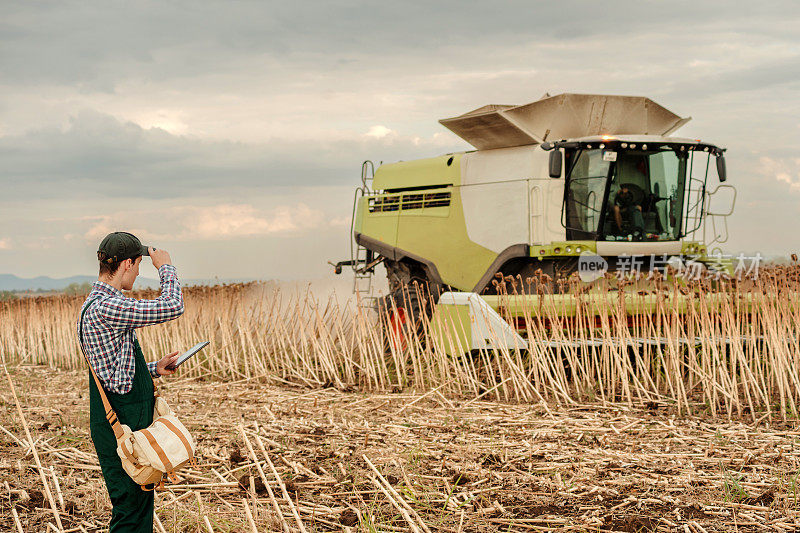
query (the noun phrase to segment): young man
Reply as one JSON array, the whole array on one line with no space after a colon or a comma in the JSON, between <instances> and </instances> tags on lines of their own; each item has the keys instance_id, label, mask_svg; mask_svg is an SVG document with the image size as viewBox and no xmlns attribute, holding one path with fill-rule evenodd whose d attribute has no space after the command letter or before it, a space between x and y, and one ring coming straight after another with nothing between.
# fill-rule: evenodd
<instances>
[{"instance_id":1,"label":"young man","mask_svg":"<svg viewBox=\"0 0 800 533\"><path fill-rule=\"evenodd\" d=\"M99 247L97 254L100 263L99 276L81 310L83 318L82 331L79 320L79 339L119 421L136 431L152 424L154 404L154 378L175 373L169 367L178 359L177 351L156 362L146 363L134 329L178 318L183 313L184 305L176 270L167 251L144 247L133 234L117 231L105 237ZM154 492L142 490L124 471L117 453L117 443L110 424L106 418L100 394L90 373L90 432L112 504L110 533L153 532ZM139 272L139 266L144 255L149 255L160 276L161 295L153 300L138 300L124 296L122 291L131 289Z\"/></svg>"}]
</instances>

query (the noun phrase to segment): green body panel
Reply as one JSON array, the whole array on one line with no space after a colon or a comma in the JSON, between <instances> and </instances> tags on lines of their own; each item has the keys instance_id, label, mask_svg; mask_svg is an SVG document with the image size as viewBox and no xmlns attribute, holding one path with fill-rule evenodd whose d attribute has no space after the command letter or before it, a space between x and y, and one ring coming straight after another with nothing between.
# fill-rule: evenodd
<instances>
[{"instance_id":1,"label":"green body panel","mask_svg":"<svg viewBox=\"0 0 800 533\"><path fill-rule=\"evenodd\" d=\"M355 233L363 233L363 224L365 216L365 197L361 196L357 201L354 208L353 223L353 229Z\"/></svg>"},{"instance_id":2,"label":"green body panel","mask_svg":"<svg viewBox=\"0 0 800 533\"><path fill-rule=\"evenodd\" d=\"M393 163L381 165L375 172L372 186L374 190L381 191L402 188L425 187L435 185L444 186L448 185L457 186L461 183L460 161L462 154L451 154L432 158ZM452 160L450 165L447 164L448 160Z\"/></svg>"},{"instance_id":3,"label":"green body panel","mask_svg":"<svg viewBox=\"0 0 800 533\"><path fill-rule=\"evenodd\" d=\"M497 256L495 252L473 242L468 238L460 194L460 164L461 154L381 166L376 172L373 187L377 189L392 189L428 185L450 181L457 185L438 189L426 189L420 193L432 194L443 192L450 192L450 205L446 207L427 207L420 209L399 210L380 212L369 212L369 201L418 193L414 191L375 195L361 198L358 203L355 231L399 249L425 259L434 263L444 283L460 290L468 291L472 290ZM452 158L451 164L447 166L447 161Z\"/></svg>"},{"instance_id":4,"label":"green body panel","mask_svg":"<svg viewBox=\"0 0 800 533\"><path fill-rule=\"evenodd\" d=\"M469 305L447 305L441 304L436 306L434 315L431 322L431 337L437 345L441 346L445 353L451 355L469 352L472 337Z\"/></svg>"},{"instance_id":5,"label":"green body panel","mask_svg":"<svg viewBox=\"0 0 800 533\"><path fill-rule=\"evenodd\" d=\"M706 247L701 241L689 240L683 240L681 243L681 254L685 256L690 256L698 258L705 258L707 253Z\"/></svg>"},{"instance_id":6,"label":"green body panel","mask_svg":"<svg viewBox=\"0 0 800 533\"><path fill-rule=\"evenodd\" d=\"M562 241L554 242L544 245L534 245L530 247L530 256L542 259L546 258L570 256L579 256L585 252L589 252L596 253L596 241L575 240L577 241Z\"/></svg>"},{"instance_id":7,"label":"green body panel","mask_svg":"<svg viewBox=\"0 0 800 533\"><path fill-rule=\"evenodd\" d=\"M472 290L497 256L495 252L469 240L466 228L459 187L452 188L451 204L446 217L425 216L411 212L400 212L396 247L432 261L435 265L444 283L464 291Z\"/></svg>"},{"instance_id":8,"label":"green body panel","mask_svg":"<svg viewBox=\"0 0 800 533\"><path fill-rule=\"evenodd\" d=\"M390 212L370 213L368 210L368 201L370 197L365 196L359 199L356 211L356 221L354 225L354 231L378 240L390 246L396 246L399 218L396 212Z\"/></svg>"}]
</instances>

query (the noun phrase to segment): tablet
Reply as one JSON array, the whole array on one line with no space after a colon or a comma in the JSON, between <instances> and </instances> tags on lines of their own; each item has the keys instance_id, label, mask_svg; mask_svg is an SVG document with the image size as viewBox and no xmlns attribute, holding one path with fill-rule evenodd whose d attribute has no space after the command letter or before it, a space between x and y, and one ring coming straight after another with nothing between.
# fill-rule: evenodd
<instances>
[{"instance_id":1,"label":"tablet","mask_svg":"<svg viewBox=\"0 0 800 533\"><path fill-rule=\"evenodd\" d=\"M198 352L205 347L211 343L208 341L204 341L197 344L179 356L179 357L173 365L169 367L170 371L178 367Z\"/></svg>"}]
</instances>

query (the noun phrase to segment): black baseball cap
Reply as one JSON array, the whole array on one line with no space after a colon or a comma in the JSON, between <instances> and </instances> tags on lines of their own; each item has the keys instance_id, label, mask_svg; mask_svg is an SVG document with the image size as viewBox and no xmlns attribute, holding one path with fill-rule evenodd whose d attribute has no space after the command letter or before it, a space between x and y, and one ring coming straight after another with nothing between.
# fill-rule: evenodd
<instances>
[{"instance_id":1,"label":"black baseball cap","mask_svg":"<svg viewBox=\"0 0 800 533\"><path fill-rule=\"evenodd\" d=\"M139 239L131 233L125 232L114 232L107 235L100 244L97 253L99 262L113 263L122 261L126 259L134 259L140 256L149 256L148 247L143 245Z\"/></svg>"}]
</instances>

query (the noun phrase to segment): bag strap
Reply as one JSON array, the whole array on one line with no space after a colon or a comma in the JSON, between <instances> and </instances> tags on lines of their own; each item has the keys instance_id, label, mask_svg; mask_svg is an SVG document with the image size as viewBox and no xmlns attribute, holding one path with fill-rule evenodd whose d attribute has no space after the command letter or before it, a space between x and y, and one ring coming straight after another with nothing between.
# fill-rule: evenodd
<instances>
[{"instance_id":1,"label":"bag strap","mask_svg":"<svg viewBox=\"0 0 800 533\"><path fill-rule=\"evenodd\" d=\"M109 421L116 439L119 440L124 434L120 423L116 415L111 406L104 389L89 359L83 344L83 322L86 312L92 304L100 298L98 297L90 301L84 308L81 314L79 325L79 342L82 352L91 372L98 390L101 396L107 420Z\"/></svg>"}]
</instances>

